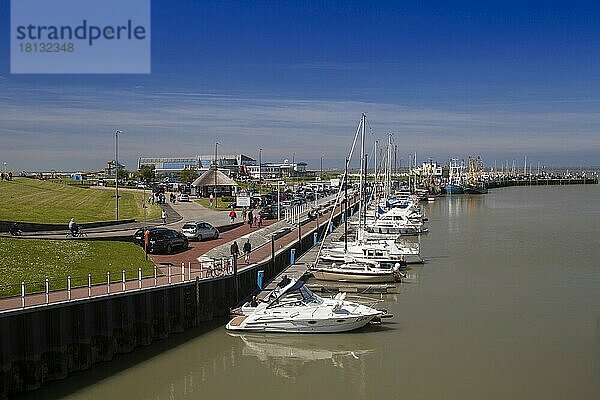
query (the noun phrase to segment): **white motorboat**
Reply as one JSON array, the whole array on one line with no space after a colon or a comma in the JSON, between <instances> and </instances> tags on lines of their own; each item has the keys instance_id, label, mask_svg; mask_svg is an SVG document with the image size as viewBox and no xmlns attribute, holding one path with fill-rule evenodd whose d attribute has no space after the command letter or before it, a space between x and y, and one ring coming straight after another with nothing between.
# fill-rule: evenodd
<instances>
[{"instance_id":1,"label":"white motorboat","mask_svg":"<svg viewBox=\"0 0 600 400\"><path fill-rule=\"evenodd\" d=\"M394 265L398 263L400 268L406 266L408 257L412 259L419 256L419 248L398 246L393 240L380 240L378 241L354 241L345 243L341 242L337 242L332 243L322 251L320 257L322 261L329 262L346 262L354 260L371 260L376 261L382 264L390 264Z\"/></svg>"},{"instance_id":2,"label":"white motorboat","mask_svg":"<svg viewBox=\"0 0 600 400\"><path fill-rule=\"evenodd\" d=\"M338 294L332 299L321 298L305 286L303 281L284 278L272 292L261 302L255 307L245 309L247 314L234 317L226 326L226 329L234 331L311 333L340 332L353 330L363 327L374 319L382 318L383 312L361 304L344 300L345 293Z\"/></svg>"},{"instance_id":3,"label":"white motorboat","mask_svg":"<svg viewBox=\"0 0 600 400\"><path fill-rule=\"evenodd\" d=\"M422 222L416 222L407 217L403 211L396 208L394 208L379 216L379 218L371 223L366 225L365 230L368 232L383 234L417 235L428 231L428 228L424 227Z\"/></svg>"}]
</instances>

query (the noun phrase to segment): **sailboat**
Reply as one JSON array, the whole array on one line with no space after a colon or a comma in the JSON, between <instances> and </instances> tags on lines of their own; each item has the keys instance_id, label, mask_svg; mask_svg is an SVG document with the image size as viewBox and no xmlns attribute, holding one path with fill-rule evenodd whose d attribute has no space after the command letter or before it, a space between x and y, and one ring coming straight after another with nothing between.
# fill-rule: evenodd
<instances>
[{"instance_id":1,"label":"sailboat","mask_svg":"<svg viewBox=\"0 0 600 400\"><path fill-rule=\"evenodd\" d=\"M310 269L315 278L325 280L366 283L372 283L395 282L401 279L402 275L399 271L402 263L390 263L382 264L377 260L364 257L352 257L348 255L347 232L347 219L346 217L345 228L345 234L344 259L340 264L334 263L327 265L320 263L320 255L323 248L323 241L314 265ZM359 220L364 224L366 213L365 189L366 176L363 183L363 174L366 174L366 157L364 157L364 141L366 122L366 115L363 113L350 153L346 160L345 172L342 187L347 187L348 173L348 164L354 149L359 132L361 132L361 169L359 189L360 195Z\"/></svg>"}]
</instances>

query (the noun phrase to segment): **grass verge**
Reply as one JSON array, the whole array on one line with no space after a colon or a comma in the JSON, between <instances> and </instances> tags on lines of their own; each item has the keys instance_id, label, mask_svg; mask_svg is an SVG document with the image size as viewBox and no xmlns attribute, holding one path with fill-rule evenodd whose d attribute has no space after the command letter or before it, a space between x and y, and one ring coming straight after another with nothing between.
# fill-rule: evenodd
<instances>
[{"instance_id":1,"label":"grass verge","mask_svg":"<svg viewBox=\"0 0 600 400\"><path fill-rule=\"evenodd\" d=\"M132 243L108 241L45 240L0 238L0 296L19 295L21 290L20 285L22 281L33 283L26 285L27 293L40 292L44 290L44 281L47 277L50 281L50 290L64 289L67 285L67 277L72 276L72 287L86 286L88 281L88 274L92 274L92 283L107 283L107 272L111 272L111 282L122 281L122 270L126 270L126 279L137 279L138 268L142 268L143 277L153 275L154 265L150 260L146 260L142 249Z\"/></svg>"},{"instance_id":2,"label":"grass verge","mask_svg":"<svg viewBox=\"0 0 600 400\"><path fill-rule=\"evenodd\" d=\"M23 178L17 178L12 181L0 181L0 220L45 223L66 223L73 217L79 222L109 221L115 218L115 206L114 191L109 190L72 186L61 183ZM124 191L119 192L119 218L144 220L144 201L151 195L147 190L144 197L144 191ZM160 207L150 204L146 210L148 220L160 217Z\"/></svg>"}]
</instances>

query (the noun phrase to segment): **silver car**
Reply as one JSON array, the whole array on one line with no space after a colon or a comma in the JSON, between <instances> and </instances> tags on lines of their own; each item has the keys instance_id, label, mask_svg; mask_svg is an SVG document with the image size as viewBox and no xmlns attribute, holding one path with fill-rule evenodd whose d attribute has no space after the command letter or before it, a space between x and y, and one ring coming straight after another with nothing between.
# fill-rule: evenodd
<instances>
[{"instance_id":1,"label":"silver car","mask_svg":"<svg viewBox=\"0 0 600 400\"><path fill-rule=\"evenodd\" d=\"M217 239L219 236L219 231L209 223L201 221L187 221L182 228L182 233L190 240L196 240L201 241L205 239Z\"/></svg>"}]
</instances>

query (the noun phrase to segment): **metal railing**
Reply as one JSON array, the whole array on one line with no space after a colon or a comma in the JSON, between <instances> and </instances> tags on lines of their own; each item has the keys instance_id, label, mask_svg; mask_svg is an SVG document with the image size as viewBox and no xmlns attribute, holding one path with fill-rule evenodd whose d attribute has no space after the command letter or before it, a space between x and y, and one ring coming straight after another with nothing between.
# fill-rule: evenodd
<instances>
[{"instance_id":1,"label":"metal railing","mask_svg":"<svg viewBox=\"0 0 600 400\"><path fill-rule=\"evenodd\" d=\"M155 287L189 282L197 279L207 279L223 277L234 274L233 259L225 258L184 263L180 265L166 264L160 264L151 269L123 270L119 272L107 272L103 274L90 274L82 276L68 276L64 278L55 278L51 277L38 281L24 281L18 284L6 284L0 285L0 312L22 308L45 305L94 297L140 290Z\"/></svg>"}]
</instances>

